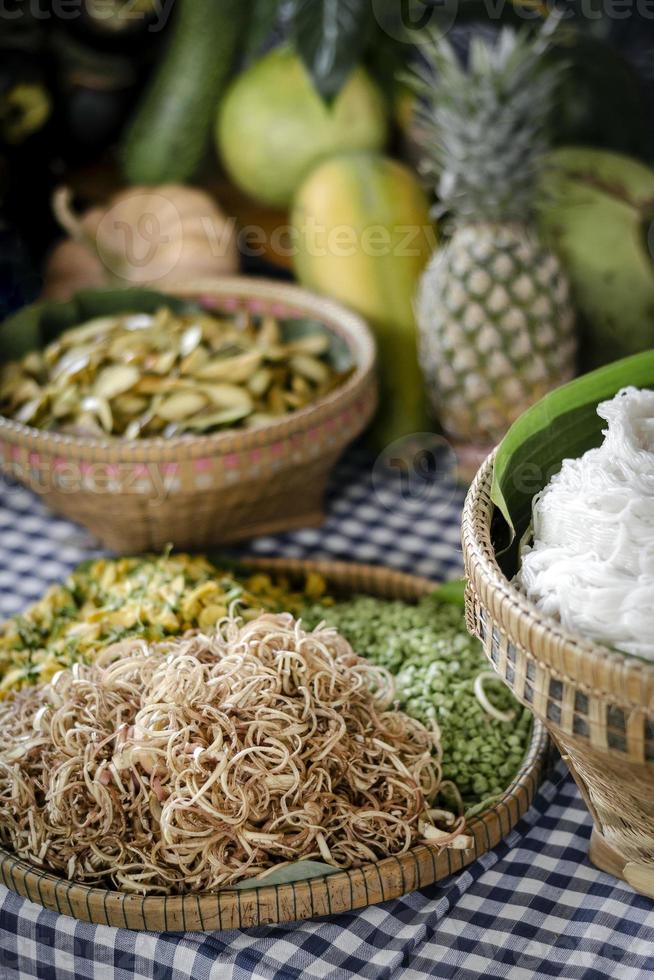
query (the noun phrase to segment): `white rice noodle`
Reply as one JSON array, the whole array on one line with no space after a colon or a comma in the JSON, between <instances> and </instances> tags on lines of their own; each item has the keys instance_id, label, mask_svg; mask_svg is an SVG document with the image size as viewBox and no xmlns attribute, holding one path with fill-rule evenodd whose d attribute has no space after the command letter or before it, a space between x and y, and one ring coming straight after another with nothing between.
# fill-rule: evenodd
<instances>
[{"instance_id":1,"label":"white rice noodle","mask_svg":"<svg viewBox=\"0 0 654 980\"><path fill-rule=\"evenodd\" d=\"M628 387L597 407L598 415L609 423L602 446L587 452L578 459L564 460L561 470L533 500L533 543L524 547L517 583L543 613L559 618L565 628L624 652L654 661L654 391Z\"/></svg>"}]
</instances>

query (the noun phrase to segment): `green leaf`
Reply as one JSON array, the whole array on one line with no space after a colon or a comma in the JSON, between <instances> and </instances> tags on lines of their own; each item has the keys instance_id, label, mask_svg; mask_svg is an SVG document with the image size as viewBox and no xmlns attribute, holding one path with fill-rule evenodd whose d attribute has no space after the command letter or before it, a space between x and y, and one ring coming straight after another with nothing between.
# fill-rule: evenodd
<instances>
[{"instance_id":1,"label":"green leaf","mask_svg":"<svg viewBox=\"0 0 654 980\"><path fill-rule=\"evenodd\" d=\"M277 24L280 13L280 0L251 0L250 7L251 7L248 31L245 39L244 50L244 56L247 61L260 55L264 46L272 34Z\"/></svg>"},{"instance_id":2,"label":"green leaf","mask_svg":"<svg viewBox=\"0 0 654 980\"><path fill-rule=\"evenodd\" d=\"M145 313L154 313L163 305L176 312L181 312L193 308L197 308L197 304L167 294L163 294L153 290L141 288L127 288L129 289L83 290L76 293L74 299L81 314L89 317L122 313L131 309Z\"/></svg>"},{"instance_id":3,"label":"green leaf","mask_svg":"<svg viewBox=\"0 0 654 980\"><path fill-rule=\"evenodd\" d=\"M9 360L19 358L30 351L50 343L63 331L95 317L130 312L152 313L164 306L177 313L197 309L197 304L155 291L137 288L126 289L88 290L80 291L66 303L41 302L25 307L4 321L0 326L0 360Z\"/></svg>"},{"instance_id":4,"label":"green leaf","mask_svg":"<svg viewBox=\"0 0 654 980\"><path fill-rule=\"evenodd\" d=\"M329 342L329 348L326 354L330 364L334 370L341 372L349 371L354 365L354 360L350 349L345 341L319 321L308 318L297 318L278 321L283 341L287 343L315 334L327 335Z\"/></svg>"},{"instance_id":5,"label":"green leaf","mask_svg":"<svg viewBox=\"0 0 654 980\"><path fill-rule=\"evenodd\" d=\"M606 424L596 413L598 403L612 397L622 388L630 385L643 388L654 387L654 349L613 363L583 376L553 391L522 415L509 430L500 445L495 459L491 497L508 528L507 544L511 544L525 533L531 520L531 504L534 495L542 489L566 458L577 458L589 449L601 445L603 428Z\"/></svg>"},{"instance_id":6,"label":"green leaf","mask_svg":"<svg viewBox=\"0 0 654 980\"><path fill-rule=\"evenodd\" d=\"M245 577L253 574L256 571L244 565L242 561L238 558L221 551L215 551L211 549L207 549L203 553L209 562L221 573L228 573L236 577ZM174 554L178 553L176 548L172 550Z\"/></svg>"},{"instance_id":7,"label":"green leaf","mask_svg":"<svg viewBox=\"0 0 654 980\"><path fill-rule=\"evenodd\" d=\"M32 304L25 307L5 320L0 329L0 360L9 360L18 359L31 350L41 346L40 319L41 313L40 304Z\"/></svg>"},{"instance_id":8,"label":"green leaf","mask_svg":"<svg viewBox=\"0 0 654 980\"><path fill-rule=\"evenodd\" d=\"M495 794L497 795L490 796L466 809L464 815L467 821L483 813L495 805L501 799L503 794Z\"/></svg>"},{"instance_id":9,"label":"green leaf","mask_svg":"<svg viewBox=\"0 0 654 980\"><path fill-rule=\"evenodd\" d=\"M379 0L375 0L375 19L371 29L363 61L389 104L392 105L398 94L398 82L401 78L401 74L407 63L407 42L403 38L402 28L387 30L384 25L384 12L380 9ZM400 13L400 5L396 0L392 0L394 10Z\"/></svg>"},{"instance_id":10,"label":"green leaf","mask_svg":"<svg viewBox=\"0 0 654 980\"><path fill-rule=\"evenodd\" d=\"M464 607L465 603L465 587L466 583L465 579L457 579L442 583L434 594L439 601Z\"/></svg>"},{"instance_id":11,"label":"green leaf","mask_svg":"<svg viewBox=\"0 0 654 980\"><path fill-rule=\"evenodd\" d=\"M336 873L342 870L325 863L311 860L301 860L282 867L275 871L271 872L264 878L260 880L250 878L242 881L233 886L234 889L243 890L265 887L271 885L285 884Z\"/></svg>"},{"instance_id":12,"label":"green leaf","mask_svg":"<svg viewBox=\"0 0 654 980\"><path fill-rule=\"evenodd\" d=\"M296 49L311 75L318 92L326 99L334 98L360 60L367 38L372 12L370 0L295 0L292 26L293 38Z\"/></svg>"}]
</instances>

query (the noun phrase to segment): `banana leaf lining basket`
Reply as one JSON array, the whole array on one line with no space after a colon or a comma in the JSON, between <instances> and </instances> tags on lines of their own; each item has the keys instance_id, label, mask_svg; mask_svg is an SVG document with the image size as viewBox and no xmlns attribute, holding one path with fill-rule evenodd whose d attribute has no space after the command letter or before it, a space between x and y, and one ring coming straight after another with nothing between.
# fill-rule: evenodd
<instances>
[{"instance_id":1,"label":"banana leaf lining basket","mask_svg":"<svg viewBox=\"0 0 654 980\"><path fill-rule=\"evenodd\" d=\"M224 889L216 893L165 897L146 897L78 884L46 873L0 848L0 881L13 891L53 911L90 922L122 928L157 931L207 931L244 928L343 913L372 904L391 900L454 874L500 843L530 807L547 764L548 738L543 726L536 720L523 765L500 800L492 808L470 821L468 829L475 846L465 851L438 848L422 844L401 855L310 880L248 889ZM366 593L382 597L414 601L434 591L437 585L429 580L377 567L343 562L272 559L256 559L246 563L259 570L302 576L310 570L324 575L335 593Z\"/></svg>"},{"instance_id":2,"label":"banana leaf lining basket","mask_svg":"<svg viewBox=\"0 0 654 980\"><path fill-rule=\"evenodd\" d=\"M594 821L589 857L596 866L629 882L635 889L654 898L654 666L619 654L566 632L555 622L545 617L507 580L496 559L492 535L494 507L491 497L493 456L482 466L467 496L462 525L463 552L467 577L466 608L468 629L481 640L490 662L518 698L547 727L572 772Z\"/></svg>"}]
</instances>

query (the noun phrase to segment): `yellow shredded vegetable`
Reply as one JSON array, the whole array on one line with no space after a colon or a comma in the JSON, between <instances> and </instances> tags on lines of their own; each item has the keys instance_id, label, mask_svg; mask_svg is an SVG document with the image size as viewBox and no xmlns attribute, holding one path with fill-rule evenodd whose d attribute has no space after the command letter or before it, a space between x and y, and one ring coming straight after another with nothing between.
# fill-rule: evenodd
<instances>
[{"instance_id":1,"label":"yellow shredded vegetable","mask_svg":"<svg viewBox=\"0 0 654 980\"><path fill-rule=\"evenodd\" d=\"M206 557L181 554L167 555L111 559L103 558L84 563L75 570L64 584L51 587L39 601L22 614L14 617L0 627L0 698L25 685L49 680L57 671L78 661L92 662L95 651L129 636L141 636L149 641L182 634L191 629L210 630L237 600L240 614L248 620L263 611L299 611L307 599L325 598L326 583L320 575L309 573L303 591L294 590L286 577L257 573L244 577L214 566Z\"/></svg>"}]
</instances>

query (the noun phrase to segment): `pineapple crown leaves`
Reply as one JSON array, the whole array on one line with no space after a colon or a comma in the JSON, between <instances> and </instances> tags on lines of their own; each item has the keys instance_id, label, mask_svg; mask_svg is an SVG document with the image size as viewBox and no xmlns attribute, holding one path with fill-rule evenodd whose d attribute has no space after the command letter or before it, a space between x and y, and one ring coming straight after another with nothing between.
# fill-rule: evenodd
<instances>
[{"instance_id":1,"label":"pineapple crown leaves","mask_svg":"<svg viewBox=\"0 0 654 980\"><path fill-rule=\"evenodd\" d=\"M478 221L527 222L531 216L536 186L550 144L549 125L563 66L545 61L559 17L550 16L536 33L504 27L493 44L478 37L471 40L467 64L463 64L448 41L433 35L421 49L425 63L415 68L410 81L420 100L416 115L425 156L421 168L426 175L434 178L440 203L439 212L449 212L459 224Z\"/></svg>"}]
</instances>

